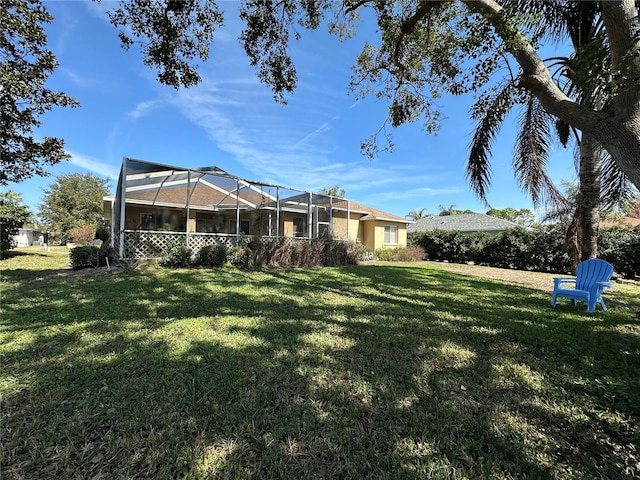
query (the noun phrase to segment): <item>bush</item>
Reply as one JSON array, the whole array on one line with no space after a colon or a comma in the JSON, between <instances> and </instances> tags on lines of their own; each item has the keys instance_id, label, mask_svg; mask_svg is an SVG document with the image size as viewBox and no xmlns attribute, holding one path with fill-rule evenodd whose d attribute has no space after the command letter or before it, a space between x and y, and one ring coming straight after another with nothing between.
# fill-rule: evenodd
<instances>
[{"instance_id":1,"label":"bush","mask_svg":"<svg viewBox=\"0 0 640 480\"><path fill-rule=\"evenodd\" d=\"M83 245L87 245L95 238L96 230L95 226L87 225L82 225L71 229L70 234L73 242Z\"/></svg>"},{"instance_id":2,"label":"bush","mask_svg":"<svg viewBox=\"0 0 640 480\"><path fill-rule=\"evenodd\" d=\"M415 245L420 246L423 250L426 258L431 260L464 263L471 261L484 261L484 249L487 243L491 238L489 234L482 232L468 233L468 234L455 231L434 230L420 234L412 234L409 238L410 245Z\"/></svg>"},{"instance_id":3,"label":"bush","mask_svg":"<svg viewBox=\"0 0 640 480\"><path fill-rule=\"evenodd\" d=\"M564 229L560 226L555 225L548 227L540 227L530 230L520 227L507 230L493 237L483 232L466 233L436 230L419 234L412 234L409 238L411 244L423 247L429 259L459 263L473 262L479 265L516 269L564 273L570 273L571 265L564 246Z\"/></svg>"},{"instance_id":4,"label":"bush","mask_svg":"<svg viewBox=\"0 0 640 480\"><path fill-rule=\"evenodd\" d=\"M101 246L79 246L72 248L69 252L71 268L75 270L86 268L96 268L99 266L107 265L107 260L112 260L114 256L114 250L107 245L103 245Z\"/></svg>"},{"instance_id":5,"label":"bush","mask_svg":"<svg viewBox=\"0 0 640 480\"><path fill-rule=\"evenodd\" d=\"M246 246L238 246L230 249L228 253L228 261L234 266L242 270L249 270L253 268L253 254L251 250Z\"/></svg>"},{"instance_id":6,"label":"bush","mask_svg":"<svg viewBox=\"0 0 640 480\"><path fill-rule=\"evenodd\" d=\"M110 240L111 233L110 226L110 222L106 220L100 220L96 229L95 238L99 239L103 241L103 243Z\"/></svg>"},{"instance_id":7,"label":"bush","mask_svg":"<svg viewBox=\"0 0 640 480\"><path fill-rule=\"evenodd\" d=\"M227 262L227 247L224 245L206 245L199 250L196 260L196 264L206 268L220 268Z\"/></svg>"},{"instance_id":8,"label":"bush","mask_svg":"<svg viewBox=\"0 0 640 480\"><path fill-rule=\"evenodd\" d=\"M600 230L598 242L599 257L611 263L617 273L627 278L633 278L640 274L640 226L633 228L617 226Z\"/></svg>"},{"instance_id":9,"label":"bush","mask_svg":"<svg viewBox=\"0 0 640 480\"><path fill-rule=\"evenodd\" d=\"M384 248L376 250L375 257L377 260L386 261L413 262L424 260L426 257L424 250L421 246L416 245L412 245L405 248Z\"/></svg>"},{"instance_id":10,"label":"bush","mask_svg":"<svg viewBox=\"0 0 640 480\"><path fill-rule=\"evenodd\" d=\"M322 266L329 266L357 265L362 255L363 250L363 246L350 241L342 241L330 240L324 243L322 254Z\"/></svg>"},{"instance_id":11,"label":"bush","mask_svg":"<svg viewBox=\"0 0 640 480\"><path fill-rule=\"evenodd\" d=\"M169 247L168 247L160 263L162 267L173 268L182 268L189 267L192 262L192 252L184 243L177 243Z\"/></svg>"}]
</instances>

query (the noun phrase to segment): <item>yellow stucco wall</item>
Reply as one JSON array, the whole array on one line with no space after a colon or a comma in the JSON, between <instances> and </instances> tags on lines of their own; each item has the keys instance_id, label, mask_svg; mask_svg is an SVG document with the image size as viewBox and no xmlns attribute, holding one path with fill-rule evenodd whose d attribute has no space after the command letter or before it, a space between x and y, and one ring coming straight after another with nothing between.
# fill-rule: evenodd
<instances>
[{"instance_id":1,"label":"yellow stucco wall","mask_svg":"<svg viewBox=\"0 0 640 480\"><path fill-rule=\"evenodd\" d=\"M388 248L407 247L407 233L405 224L375 220L359 221L363 214L351 212L347 227L346 211L341 215L334 216L332 226L335 238L342 239L348 238L352 241L363 244L367 251L373 252L381 248ZM140 228L141 213L164 214L166 220L170 217L172 224L177 225L181 223L185 210L177 209L173 210L161 207L128 205L126 209L126 229ZM189 231L196 232L196 218L224 218L224 233L231 232L230 221L235 221L235 211L231 216L220 212L207 212L190 210ZM305 219L305 235L307 226L306 215L289 212L283 212L280 217L280 236L294 236L294 217L301 217ZM264 214L262 218L241 212L241 220L251 220L251 235L258 228L264 230L263 235L268 229L268 215ZM384 245L384 226L397 226L397 244ZM105 218L110 219L111 202L104 202ZM272 230L275 235L275 214L272 218Z\"/></svg>"},{"instance_id":2,"label":"yellow stucco wall","mask_svg":"<svg viewBox=\"0 0 640 480\"><path fill-rule=\"evenodd\" d=\"M375 221L365 221L360 223L362 232L362 237L361 242L369 252L375 252L376 248L376 240Z\"/></svg>"},{"instance_id":3,"label":"yellow stucco wall","mask_svg":"<svg viewBox=\"0 0 640 480\"><path fill-rule=\"evenodd\" d=\"M362 222L364 235L363 236L362 243L369 252L374 252L378 249L385 248L402 248L407 246L407 234L406 225L392 222L387 222L380 220L370 220ZM384 234L385 226L393 226L397 227L397 243L393 244L384 244Z\"/></svg>"}]
</instances>

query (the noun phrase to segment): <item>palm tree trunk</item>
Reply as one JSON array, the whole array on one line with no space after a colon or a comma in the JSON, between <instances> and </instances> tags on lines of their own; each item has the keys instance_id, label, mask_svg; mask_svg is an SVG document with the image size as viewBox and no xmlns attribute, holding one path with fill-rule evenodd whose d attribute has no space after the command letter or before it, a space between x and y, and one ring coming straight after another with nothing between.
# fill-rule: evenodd
<instances>
[{"instance_id":1,"label":"palm tree trunk","mask_svg":"<svg viewBox=\"0 0 640 480\"><path fill-rule=\"evenodd\" d=\"M580 260L581 254L581 250L578 238L578 231L580 210L579 199L577 199L578 201L575 207L573 215L565 234L565 245L571 264L571 271L575 276L577 273L577 266Z\"/></svg>"},{"instance_id":2,"label":"palm tree trunk","mask_svg":"<svg viewBox=\"0 0 640 480\"><path fill-rule=\"evenodd\" d=\"M602 150L597 141L590 135L583 132L580 148L580 157L579 180L580 189L579 196L579 229L581 261L597 257L597 247L600 199L601 161Z\"/></svg>"}]
</instances>

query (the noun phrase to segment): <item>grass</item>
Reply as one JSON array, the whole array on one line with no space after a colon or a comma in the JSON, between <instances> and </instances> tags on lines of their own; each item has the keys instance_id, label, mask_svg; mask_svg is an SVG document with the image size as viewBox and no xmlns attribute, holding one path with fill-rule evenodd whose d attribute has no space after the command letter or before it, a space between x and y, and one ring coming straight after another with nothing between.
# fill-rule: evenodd
<instances>
[{"instance_id":1,"label":"grass","mask_svg":"<svg viewBox=\"0 0 640 480\"><path fill-rule=\"evenodd\" d=\"M428 265L375 265L246 273L234 270L169 270L151 266L131 272L60 276L54 271L69 263L67 251L23 250L2 262L2 319L0 330L2 421L1 478L184 478L387 478L391 479L534 478L629 478L640 475L640 321L633 318L640 309L640 285L620 284L606 294L608 310L587 315L583 304L574 309L568 301L550 308L550 293L477 277L457 275Z\"/></svg>"}]
</instances>

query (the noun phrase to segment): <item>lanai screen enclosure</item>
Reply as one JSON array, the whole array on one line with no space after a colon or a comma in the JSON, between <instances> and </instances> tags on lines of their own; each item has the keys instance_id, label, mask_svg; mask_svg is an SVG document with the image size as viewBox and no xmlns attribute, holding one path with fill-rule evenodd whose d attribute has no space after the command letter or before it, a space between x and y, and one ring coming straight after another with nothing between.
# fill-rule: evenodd
<instances>
[{"instance_id":1,"label":"lanai screen enclosure","mask_svg":"<svg viewBox=\"0 0 640 480\"><path fill-rule=\"evenodd\" d=\"M195 252L205 245L211 244L238 245L248 236L300 239L309 239L328 234L338 239L349 239L350 202L344 199L290 188L242 179L215 167L189 169L124 158L111 211L112 244L121 258L159 258L167 247L177 242L184 243Z\"/></svg>"}]
</instances>

